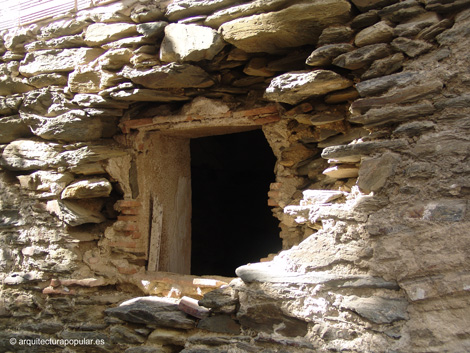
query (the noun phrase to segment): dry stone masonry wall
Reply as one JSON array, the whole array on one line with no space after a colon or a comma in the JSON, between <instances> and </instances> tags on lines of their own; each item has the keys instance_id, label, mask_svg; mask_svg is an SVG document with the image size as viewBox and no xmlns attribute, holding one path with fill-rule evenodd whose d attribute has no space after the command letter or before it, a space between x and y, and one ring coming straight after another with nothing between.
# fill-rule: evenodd
<instances>
[{"instance_id":1,"label":"dry stone masonry wall","mask_svg":"<svg viewBox=\"0 0 470 353\"><path fill-rule=\"evenodd\" d=\"M229 0L175 0L171 2L123 0L51 21L3 31L0 37L0 186L0 275L2 282L0 301L0 351L14 352L199 352L464 352L470 350L470 246L468 200L470 193L470 1L466 0L256 0L248 2ZM150 224L158 224L159 206L149 186L179 195L187 172L181 169L174 188L159 179L160 167L150 159L163 154L177 161L185 150L184 139L261 128L276 157L275 179L266 198L280 224L283 251L260 262L238 267L236 279L170 273L165 253L156 258ZM11 344L10 339L82 339L74 348L57 341L50 346ZM170 247L171 239L162 239L161 248Z\"/></svg>"}]
</instances>

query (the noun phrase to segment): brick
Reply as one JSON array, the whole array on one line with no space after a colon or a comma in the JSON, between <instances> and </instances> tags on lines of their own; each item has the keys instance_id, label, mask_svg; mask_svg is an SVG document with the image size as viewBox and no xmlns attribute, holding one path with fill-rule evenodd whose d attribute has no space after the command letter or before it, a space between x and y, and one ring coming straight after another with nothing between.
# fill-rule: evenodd
<instances>
[{"instance_id":1,"label":"brick","mask_svg":"<svg viewBox=\"0 0 470 353\"><path fill-rule=\"evenodd\" d=\"M279 115L271 115L265 117L255 118L254 121L257 125L262 125L275 122L282 120L281 119Z\"/></svg>"},{"instance_id":2,"label":"brick","mask_svg":"<svg viewBox=\"0 0 470 353\"><path fill-rule=\"evenodd\" d=\"M129 133L131 129L135 129L153 124L153 119L151 118L147 118L143 119L140 119L128 120L121 123L120 126L123 133Z\"/></svg>"},{"instance_id":3,"label":"brick","mask_svg":"<svg viewBox=\"0 0 470 353\"><path fill-rule=\"evenodd\" d=\"M134 200L120 200L116 202L116 207L127 208L139 207L141 206L141 202Z\"/></svg>"},{"instance_id":4,"label":"brick","mask_svg":"<svg viewBox=\"0 0 470 353\"><path fill-rule=\"evenodd\" d=\"M135 208L124 208L126 209L122 209L121 212L124 215L135 215L139 214L139 209Z\"/></svg>"},{"instance_id":5,"label":"brick","mask_svg":"<svg viewBox=\"0 0 470 353\"><path fill-rule=\"evenodd\" d=\"M133 268L121 267L117 267L119 273L123 274L130 275L134 274L138 272L137 269Z\"/></svg>"},{"instance_id":6,"label":"brick","mask_svg":"<svg viewBox=\"0 0 470 353\"><path fill-rule=\"evenodd\" d=\"M132 239L140 239L141 237L141 233L137 231L133 232L131 234Z\"/></svg>"},{"instance_id":7,"label":"brick","mask_svg":"<svg viewBox=\"0 0 470 353\"><path fill-rule=\"evenodd\" d=\"M137 222L139 217L135 216L119 215L117 218L118 221L131 222Z\"/></svg>"},{"instance_id":8,"label":"brick","mask_svg":"<svg viewBox=\"0 0 470 353\"><path fill-rule=\"evenodd\" d=\"M273 190L275 191L268 191L268 197L271 198L279 198L280 194L281 193L277 190Z\"/></svg>"}]
</instances>

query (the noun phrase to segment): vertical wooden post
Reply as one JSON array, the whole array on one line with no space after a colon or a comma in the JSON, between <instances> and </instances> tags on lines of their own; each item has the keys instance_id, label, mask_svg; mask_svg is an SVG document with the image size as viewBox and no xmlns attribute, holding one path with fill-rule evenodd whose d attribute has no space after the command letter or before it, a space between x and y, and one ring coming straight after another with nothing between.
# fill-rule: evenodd
<instances>
[{"instance_id":1,"label":"vertical wooden post","mask_svg":"<svg viewBox=\"0 0 470 353\"><path fill-rule=\"evenodd\" d=\"M159 202L157 197L153 197L152 214L152 219L151 221L149 253L147 270L155 272L159 270L159 265L161 246L162 235L163 225L163 206Z\"/></svg>"}]
</instances>

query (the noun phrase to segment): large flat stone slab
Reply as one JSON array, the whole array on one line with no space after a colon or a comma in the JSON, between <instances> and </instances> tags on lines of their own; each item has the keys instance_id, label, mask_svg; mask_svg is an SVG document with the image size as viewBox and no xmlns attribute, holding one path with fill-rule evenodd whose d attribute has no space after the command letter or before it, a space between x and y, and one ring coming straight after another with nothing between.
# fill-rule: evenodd
<instances>
[{"instance_id":1,"label":"large flat stone slab","mask_svg":"<svg viewBox=\"0 0 470 353\"><path fill-rule=\"evenodd\" d=\"M266 99L273 101L291 104L296 104L311 97L325 94L334 91L343 89L352 86L353 83L349 80L332 71L326 70L315 70L310 72L306 71L287 73L274 78L271 82L264 95Z\"/></svg>"},{"instance_id":2,"label":"large flat stone slab","mask_svg":"<svg viewBox=\"0 0 470 353\"><path fill-rule=\"evenodd\" d=\"M104 50L97 48L74 48L61 50L57 49L51 50L42 50L28 53L25 58L21 63L19 71L24 76L29 77L46 73L69 72L74 70L76 66L86 64L92 61L102 54Z\"/></svg>"},{"instance_id":3,"label":"large flat stone slab","mask_svg":"<svg viewBox=\"0 0 470 353\"><path fill-rule=\"evenodd\" d=\"M343 23L349 19L351 7L350 3L344 0L319 0L311 3L293 5L283 10L239 18L223 24L219 30L222 34L224 40L247 52L263 52L274 53L282 51L287 48L316 43L323 29L331 25Z\"/></svg>"},{"instance_id":4,"label":"large flat stone slab","mask_svg":"<svg viewBox=\"0 0 470 353\"><path fill-rule=\"evenodd\" d=\"M178 309L177 300L168 298L154 297L150 296L148 297L140 297L129 300L120 304L118 307L108 309L104 310L107 315L115 317L128 322L154 325L173 328L188 329L194 328L196 324L195 320L185 314Z\"/></svg>"},{"instance_id":5,"label":"large flat stone slab","mask_svg":"<svg viewBox=\"0 0 470 353\"><path fill-rule=\"evenodd\" d=\"M166 15L170 21L175 21L181 19L200 15L204 15L212 13L216 10L227 7L237 2L237 0L176 0L169 4L167 8Z\"/></svg>"},{"instance_id":6,"label":"large flat stone slab","mask_svg":"<svg viewBox=\"0 0 470 353\"><path fill-rule=\"evenodd\" d=\"M121 72L122 76L126 77L136 84L140 84L147 88L159 89L168 88L206 88L212 86L214 83L209 74L202 69L200 67L188 64L183 64L171 63L169 64L149 69L133 69L129 67L125 67Z\"/></svg>"},{"instance_id":7,"label":"large flat stone slab","mask_svg":"<svg viewBox=\"0 0 470 353\"><path fill-rule=\"evenodd\" d=\"M84 39L87 45L92 46L97 46L124 38L130 37L138 34L136 25L127 23L115 23L111 24L101 23L96 23L87 27L84 34Z\"/></svg>"}]
</instances>

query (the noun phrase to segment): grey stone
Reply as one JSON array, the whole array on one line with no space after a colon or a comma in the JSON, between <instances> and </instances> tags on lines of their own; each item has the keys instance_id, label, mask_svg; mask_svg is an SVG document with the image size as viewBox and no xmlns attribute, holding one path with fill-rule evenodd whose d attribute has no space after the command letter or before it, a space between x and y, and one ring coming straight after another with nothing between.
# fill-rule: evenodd
<instances>
[{"instance_id":1,"label":"grey stone","mask_svg":"<svg viewBox=\"0 0 470 353\"><path fill-rule=\"evenodd\" d=\"M386 76L391 74L401 69L403 65L405 58L402 53L397 53L385 58L374 61L367 71L361 76L361 80L366 80L378 77Z\"/></svg>"},{"instance_id":2,"label":"grey stone","mask_svg":"<svg viewBox=\"0 0 470 353\"><path fill-rule=\"evenodd\" d=\"M353 51L340 55L334 59L332 63L337 66L348 69L352 70L359 69L368 65L375 60L383 58L388 56L392 54L392 50L389 44L381 43L377 44L368 45Z\"/></svg>"},{"instance_id":3,"label":"grey stone","mask_svg":"<svg viewBox=\"0 0 470 353\"><path fill-rule=\"evenodd\" d=\"M467 200L449 199L441 199L429 203L425 206L423 215L423 219L436 222L458 222L464 220L466 214Z\"/></svg>"},{"instance_id":4,"label":"grey stone","mask_svg":"<svg viewBox=\"0 0 470 353\"><path fill-rule=\"evenodd\" d=\"M377 11L368 11L368 12L360 14L357 16L352 20L350 25L352 29L360 29L371 26L380 21L380 17L378 15Z\"/></svg>"},{"instance_id":5,"label":"grey stone","mask_svg":"<svg viewBox=\"0 0 470 353\"><path fill-rule=\"evenodd\" d=\"M122 320L135 323L147 324L173 328L190 329L195 327L195 321L182 312L178 310L177 303L176 301L168 298L154 297L148 296L150 297L143 297L135 298L125 302L121 303L118 307L106 309L105 313L110 316L116 317Z\"/></svg>"},{"instance_id":6,"label":"grey stone","mask_svg":"<svg viewBox=\"0 0 470 353\"><path fill-rule=\"evenodd\" d=\"M83 110L72 110L54 117L45 117L37 115L20 112L21 117L30 127L33 134L47 140L54 140L70 142L75 141L91 141L101 138L102 134L102 125L101 120L89 118Z\"/></svg>"},{"instance_id":7,"label":"grey stone","mask_svg":"<svg viewBox=\"0 0 470 353\"><path fill-rule=\"evenodd\" d=\"M349 121L356 123L362 124L368 127L400 122L412 119L418 117L422 117L433 114L435 110L434 106L428 101L424 101L423 102L404 106L394 105L387 105L381 108L373 108L363 115L359 115L350 117Z\"/></svg>"},{"instance_id":8,"label":"grey stone","mask_svg":"<svg viewBox=\"0 0 470 353\"><path fill-rule=\"evenodd\" d=\"M446 30L452 27L453 23L453 21L449 19L444 19L439 22L429 27L422 30L416 37L418 39L429 41L434 39L437 36Z\"/></svg>"},{"instance_id":9,"label":"grey stone","mask_svg":"<svg viewBox=\"0 0 470 353\"><path fill-rule=\"evenodd\" d=\"M456 96L452 96L438 99L435 104L436 108L439 109L443 109L448 107L455 108L462 108L469 107L470 105L470 94L463 94Z\"/></svg>"},{"instance_id":10,"label":"grey stone","mask_svg":"<svg viewBox=\"0 0 470 353\"><path fill-rule=\"evenodd\" d=\"M205 318L201 319L196 327L199 329L206 330L212 332L231 334L235 335L240 334L240 325L228 315L217 315Z\"/></svg>"},{"instance_id":11,"label":"grey stone","mask_svg":"<svg viewBox=\"0 0 470 353\"><path fill-rule=\"evenodd\" d=\"M425 41L421 40L412 40L404 37L400 37L393 40L391 44L394 49L404 52L406 55L413 58L427 52L433 48L433 45Z\"/></svg>"},{"instance_id":12,"label":"grey stone","mask_svg":"<svg viewBox=\"0 0 470 353\"><path fill-rule=\"evenodd\" d=\"M47 40L36 41L29 44L25 45L25 49L29 52L40 50L49 49L54 49L75 48L84 47L85 43L82 35L80 33L79 35L75 35L56 38L51 39Z\"/></svg>"},{"instance_id":13,"label":"grey stone","mask_svg":"<svg viewBox=\"0 0 470 353\"><path fill-rule=\"evenodd\" d=\"M446 13L455 11L469 6L470 2L469 0L451 0L453 1L445 0L426 0L425 2L425 6L427 11L434 11L442 13Z\"/></svg>"},{"instance_id":14,"label":"grey stone","mask_svg":"<svg viewBox=\"0 0 470 353\"><path fill-rule=\"evenodd\" d=\"M261 52L276 53L287 48L296 47L309 44L315 44L322 30L330 25L340 24L350 18L351 5L347 2L343 0L321 0L316 2L296 4L279 11L255 15L244 17L227 22L222 25L219 30L223 36L224 40L247 52ZM296 27L296 31L291 30Z\"/></svg>"},{"instance_id":15,"label":"grey stone","mask_svg":"<svg viewBox=\"0 0 470 353\"><path fill-rule=\"evenodd\" d=\"M74 70L76 66L86 64L92 61L102 54L104 50L97 48L76 48L72 49L65 49L61 50L57 49L49 50L42 50L28 53L25 58L21 63L19 71L24 76L29 77L41 74L48 73L69 72Z\"/></svg>"},{"instance_id":16,"label":"grey stone","mask_svg":"<svg viewBox=\"0 0 470 353\"><path fill-rule=\"evenodd\" d=\"M28 137L32 135L31 131L25 122L17 115L14 116L0 117L0 143L9 143L19 138L24 137Z\"/></svg>"},{"instance_id":17,"label":"grey stone","mask_svg":"<svg viewBox=\"0 0 470 353\"><path fill-rule=\"evenodd\" d=\"M337 136L334 136L318 143L318 147L323 148L337 145L346 144L350 142L360 138L368 135L369 131L361 127L356 127L351 129L345 133Z\"/></svg>"},{"instance_id":18,"label":"grey stone","mask_svg":"<svg viewBox=\"0 0 470 353\"><path fill-rule=\"evenodd\" d=\"M112 326L110 329L110 337L112 342L116 343L135 344L144 343L146 339L137 333L133 330L124 326Z\"/></svg>"},{"instance_id":19,"label":"grey stone","mask_svg":"<svg viewBox=\"0 0 470 353\"><path fill-rule=\"evenodd\" d=\"M223 49L225 43L217 32L211 28L192 24L178 24L174 23L165 27L165 35L160 48L160 60L167 62L177 62L192 61L211 60Z\"/></svg>"},{"instance_id":20,"label":"grey stone","mask_svg":"<svg viewBox=\"0 0 470 353\"><path fill-rule=\"evenodd\" d=\"M238 2L235 0L176 0L167 6L166 16L170 21L174 21L182 19L199 15L211 14L216 10L227 7Z\"/></svg>"},{"instance_id":21,"label":"grey stone","mask_svg":"<svg viewBox=\"0 0 470 353\"><path fill-rule=\"evenodd\" d=\"M384 95L380 97L374 97L358 99L351 104L349 111L355 114L369 110L371 108L385 108L386 104L409 103L422 99L442 91L443 87L443 82L439 80L432 80L422 83L418 83L394 90L394 93ZM351 119L355 119L354 115Z\"/></svg>"},{"instance_id":22,"label":"grey stone","mask_svg":"<svg viewBox=\"0 0 470 353\"><path fill-rule=\"evenodd\" d=\"M463 38L468 37L470 33L470 27L466 24L458 24L460 25L455 25L451 28L447 30L436 36L436 40L441 46L446 45L451 45L457 43Z\"/></svg>"},{"instance_id":23,"label":"grey stone","mask_svg":"<svg viewBox=\"0 0 470 353\"><path fill-rule=\"evenodd\" d=\"M359 171L359 177L357 181L358 186L367 193L373 191L375 192L380 190L386 183L389 177L393 175L400 160L398 155L391 153L385 153L379 157L362 159Z\"/></svg>"},{"instance_id":24,"label":"grey stone","mask_svg":"<svg viewBox=\"0 0 470 353\"><path fill-rule=\"evenodd\" d=\"M52 86L66 86L68 81L68 79L67 75L63 74L53 73L49 73L51 74L41 74L31 77L28 79L28 83L36 88L42 88Z\"/></svg>"},{"instance_id":25,"label":"grey stone","mask_svg":"<svg viewBox=\"0 0 470 353\"><path fill-rule=\"evenodd\" d=\"M112 42L101 45L102 48L106 50L115 49L120 49L127 48L132 50L136 50L142 46L155 44L155 40L154 39L142 36L136 36L138 37L133 37L125 38Z\"/></svg>"},{"instance_id":26,"label":"grey stone","mask_svg":"<svg viewBox=\"0 0 470 353\"><path fill-rule=\"evenodd\" d=\"M29 85L27 80L16 77L4 76L0 76L1 81L0 88L0 96L7 96L16 94L21 93L25 93L34 89L31 85Z\"/></svg>"},{"instance_id":27,"label":"grey stone","mask_svg":"<svg viewBox=\"0 0 470 353\"><path fill-rule=\"evenodd\" d=\"M381 8L397 2L399 0L352 0L353 3L360 11L364 12L372 9Z\"/></svg>"},{"instance_id":28,"label":"grey stone","mask_svg":"<svg viewBox=\"0 0 470 353\"><path fill-rule=\"evenodd\" d=\"M334 91L346 88L351 86L352 82L336 73L328 70L315 70L310 72L306 71L288 73L275 77L271 82L265 93L264 97L269 100L291 104L296 104L306 99L311 97L325 94Z\"/></svg>"},{"instance_id":29,"label":"grey stone","mask_svg":"<svg viewBox=\"0 0 470 353\"><path fill-rule=\"evenodd\" d=\"M25 224L25 222L22 216L19 211L20 210L14 210L4 209L0 211L0 229L7 228L16 227L21 226Z\"/></svg>"},{"instance_id":30,"label":"grey stone","mask_svg":"<svg viewBox=\"0 0 470 353\"><path fill-rule=\"evenodd\" d=\"M383 93L393 87L402 87L418 80L421 74L417 72L403 72L401 73L394 74L387 76L381 77L368 80L357 83L355 87L359 93L362 97L371 96Z\"/></svg>"},{"instance_id":31,"label":"grey stone","mask_svg":"<svg viewBox=\"0 0 470 353\"><path fill-rule=\"evenodd\" d=\"M145 87L157 89L162 88L204 88L212 86L214 82L209 75L202 68L188 64L183 64L171 63L166 65L146 70L144 69L137 70L125 67L121 73L125 77L129 79L136 84L140 84Z\"/></svg>"},{"instance_id":32,"label":"grey stone","mask_svg":"<svg viewBox=\"0 0 470 353\"><path fill-rule=\"evenodd\" d=\"M389 26L387 22L382 21L364 29L357 34L354 40L355 46L362 47L368 45L380 43L387 43L391 42L394 37L394 33L393 28Z\"/></svg>"},{"instance_id":33,"label":"grey stone","mask_svg":"<svg viewBox=\"0 0 470 353\"><path fill-rule=\"evenodd\" d=\"M395 35L400 37L408 37L412 38L421 32L425 28L432 26L440 22L439 17L436 13L432 12L428 12L404 22L396 26L394 30Z\"/></svg>"},{"instance_id":34,"label":"grey stone","mask_svg":"<svg viewBox=\"0 0 470 353\"><path fill-rule=\"evenodd\" d=\"M410 18L417 16L426 12L417 0L404 0L391 5L379 10L379 15L382 19L389 20L393 22L401 22Z\"/></svg>"},{"instance_id":35,"label":"grey stone","mask_svg":"<svg viewBox=\"0 0 470 353\"><path fill-rule=\"evenodd\" d=\"M88 179L76 181L70 184L62 191L61 196L62 199L80 199L91 198L108 197L112 190L112 185L107 179L103 178L91 178L93 179Z\"/></svg>"},{"instance_id":36,"label":"grey stone","mask_svg":"<svg viewBox=\"0 0 470 353\"><path fill-rule=\"evenodd\" d=\"M159 39L163 37L165 28L168 24L168 22L163 21L160 21L156 22L149 22L140 24L136 26L136 28L137 32L143 36L144 38Z\"/></svg>"},{"instance_id":37,"label":"grey stone","mask_svg":"<svg viewBox=\"0 0 470 353\"><path fill-rule=\"evenodd\" d=\"M30 323L24 324L20 326L22 330L28 331L32 331L50 334L53 334L63 330L63 324L59 322L53 321L44 321L40 323Z\"/></svg>"},{"instance_id":38,"label":"grey stone","mask_svg":"<svg viewBox=\"0 0 470 353\"><path fill-rule=\"evenodd\" d=\"M368 141L354 144L326 147L322 152L322 158L327 159L332 159L345 162L356 162L358 157L365 156L389 149L394 150L399 150L407 146L406 141L397 139L398 140L388 140Z\"/></svg>"},{"instance_id":39,"label":"grey stone","mask_svg":"<svg viewBox=\"0 0 470 353\"><path fill-rule=\"evenodd\" d=\"M318 45L321 46L328 44L343 43L348 43L352 39L354 32L350 27L346 26L331 26L333 27L328 27L323 30L318 40Z\"/></svg>"},{"instance_id":40,"label":"grey stone","mask_svg":"<svg viewBox=\"0 0 470 353\"><path fill-rule=\"evenodd\" d=\"M307 322L301 320L293 317L288 316L282 313L281 309L273 303L264 298L259 301L252 301L244 306L241 307L237 314L237 318L242 326L266 333L274 333L274 326L280 326L276 329L276 333L289 337L305 336L307 334L308 328Z\"/></svg>"},{"instance_id":41,"label":"grey stone","mask_svg":"<svg viewBox=\"0 0 470 353\"><path fill-rule=\"evenodd\" d=\"M160 8L158 3L149 3L145 4L139 4L133 7L131 12L130 17L134 22L138 23L153 22L151 21L161 20L164 18L164 14Z\"/></svg>"},{"instance_id":42,"label":"grey stone","mask_svg":"<svg viewBox=\"0 0 470 353\"><path fill-rule=\"evenodd\" d=\"M247 17L247 16L259 13L275 11L281 9L289 1L285 0L255 0L248 3L243 3L238 5L234 5L227 8L222 9L214 13L209 15L203 23L208 26L216 29L220 27L223 23L242 17Z\"/></svg>"},{"instance_id":43,"label":"grey stone","mask_svg":"<svg viewBox=\"0 0 470 353\"><path fill-rule=\"evenodd\" d=\"M341 44L333 44L322 46L314 50L311 54L306 60L306 64L312 66L324 66L332 64L333 59L340 55L351 51L355 49L351 44L343 43Z\"/></svg>"},{"instance_id":44,"label":"grey stone","mask_svg":"<svg viewBox=\"0 0 470 353\"><path fill-rule=\"evenodd\" d=\"M133 102L137 101L160 102L170 102L185 101L190 100L190 97L180 94L175 94L171 92L162 90L140 89L133 89L131 90L123 90L112 92L110 93L110 97L118 101L129 101Z\"/></svg>"},{"instance_id":45,"label":"grey stone","mask_svg":"<svg viewBox=\"0 0 470 353\"><path fill-rule=\"evenodd\" d=\"M130 37L138 34L136 25L127 23L113 23L111 24L99 23L89 25L84 32L84 37L85 43L89 46L99 46L103 44L111 42L124 38Z\"/></svg>"},{"instance_id":46,"label":"grey stone","mask_svg":"<svg viewBox=\"0 0 470 353\"><path fill-rule=\"evenodd\" d=\"M199 300L199 305L204 307L211 308L214 312L218 312L222 311L227 312L226 309L230 308L230 311L235 311L235 307L238 302L238 298L235 297L234 291L231 287L228 286L224 287L218 288L205 294L201 300Z\"/></svg>"},{"instance_id":47,"label":"grey stone","mask_svg":"<svg viewBox=\"0 0 470 353\"><path fill-rule=\"evenodd\" d=\"M399 136L416 136L420 135L425 132L431 130L435 128L435 123L434 123L430 121L416 121L407 123L401 125L393 131L394 135Z\"/></svg>"},{"instance_id":48,"label":"grey stone","mask_svg":"<svg viewBox=\"0 0 470 353\"><path fill-rule=\"evenodd\" d=\"M396 321L405 320L408 318L406 310L407 310L408 302L404 299L400 299L376 297L371 297L365 298L354 296L348 296L343 298L340 308L354 311L359 315L377 324L388 324Z\"/></svg>"}]
</instances>

